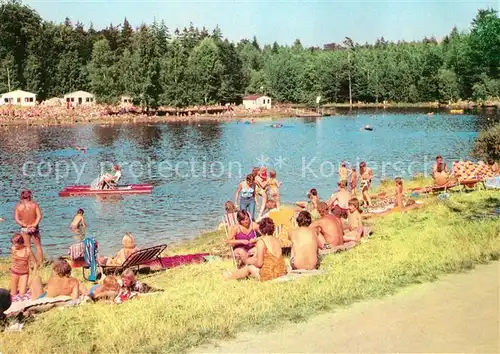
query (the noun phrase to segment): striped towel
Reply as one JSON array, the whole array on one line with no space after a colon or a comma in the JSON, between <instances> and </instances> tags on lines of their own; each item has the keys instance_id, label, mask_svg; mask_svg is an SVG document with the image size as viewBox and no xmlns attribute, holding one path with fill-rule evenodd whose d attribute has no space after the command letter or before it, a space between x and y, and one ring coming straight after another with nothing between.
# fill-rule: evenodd
<instances>
[{"instance_id":1,"label":"striped towel","mask_svg":"<svg viewBox=\"0 0 500 354\"><path fill-rule=\"evenodd\" d=\"M71 245L69 248L68 253L71 259L74 260L80 259L84 257L84 253L83 244L84 243L80 242L79 243Z\"/></svg>"}]
</instances>

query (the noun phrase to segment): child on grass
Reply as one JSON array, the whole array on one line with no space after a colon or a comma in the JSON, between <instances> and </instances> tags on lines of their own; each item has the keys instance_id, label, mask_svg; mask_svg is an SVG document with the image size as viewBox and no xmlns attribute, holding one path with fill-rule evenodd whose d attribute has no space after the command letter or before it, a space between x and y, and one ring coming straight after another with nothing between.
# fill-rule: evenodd
<instances>
[{"instance_id":1,"label":"child on grass","mask_svg":"<svg viewBox=\"0 0 500 354\"><path fill-rule=\"evenodd\" d=\"M395 206L396 208L400 208L403 207L403 181L401 177L396 177L395 180Z\"/></svg>"},{"instance_id":2,"label":"child on grass","mask_svg":"<svg viewBox=\"0 0 500 354\"><path fill-rule=\"evenodd\" d=\"M24 243L24 239L22 235L17 233L11 238L12 248L11 247L12 255L12 264L10 269L11 277L11 287L10 292L12 296L26 294L28 286L28 279L30 271L30 265L37 265L36 259L30 247Z\"/></svg>"},{"instance_id":3,"label":"child on grass","mask_svg":"<svg viewBox=\"0 0 500 354\"><path fill-rule=\"evenodd\" d=\"M358 243L363 235L363 227L362 218L361 214L359 210L359 200L356 198L352 198L348 203L349 214L348 217L348 228L349 232L345 233L343 238L345 242L354 241Z\"/></svg>"}]
</instances>

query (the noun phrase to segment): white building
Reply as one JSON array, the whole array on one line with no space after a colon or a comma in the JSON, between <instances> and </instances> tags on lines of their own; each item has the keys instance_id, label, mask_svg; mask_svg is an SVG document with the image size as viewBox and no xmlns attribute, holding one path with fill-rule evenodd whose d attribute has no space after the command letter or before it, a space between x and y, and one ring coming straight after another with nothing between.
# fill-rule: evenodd
<instances>
[{"instance_id":1,"label":"white building","mask_svg":"<svg viewBox=\"0 0 500 354\"><path fill-rule=\"evenodd\" d=\"M93 94L83 91L74 91L76 92L69 93L65 95L64 96L64 101L65 101L67 105L68 103L73 106L84 105L94 105L95 103L95 97Z\"/></svg>"},{"instance_id":2,"label":"white building","mask_svg":"<svg viewBox=\"0 0 500 354\"><path fill-rule=\"evenodd\" d=\"M10 105L8 104L23 106L36 106L36 94L28 92L21 90L17 90L2 94L0 98L0 104L5 105Z\"/></svg>"},{"instance_id":3,"label":"white building","mask_svg":"<svg viewBox=\"0 0 500 354\"><path fill-rule=\"evenodd\" d=\"M124 107L128 107L133 105L133 101L132 97L127 95L123 95L122 97L121 95L121 105Z\"/></svg>"},{"instance_id":4,"label":"white building","mask_svg":"<svg viewBox=\"0 0 500 354\"><path fill-rule=\"evenodd\" d=\"M255 95L250 95L243 98L243 105L245 109L257 109L261 108L270 109L271 107L271 98L267 96L263 95L259 95L257 94Z\"/></svg>"}]
</instances>

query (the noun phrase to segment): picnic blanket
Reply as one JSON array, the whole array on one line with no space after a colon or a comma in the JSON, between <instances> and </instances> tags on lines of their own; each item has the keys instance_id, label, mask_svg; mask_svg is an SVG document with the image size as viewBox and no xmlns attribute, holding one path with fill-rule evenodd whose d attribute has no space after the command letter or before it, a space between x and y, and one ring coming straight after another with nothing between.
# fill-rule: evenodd
<instances>
[{"instance_id":1,"label":"picnic blanket","mask_svg":"<svg viewBox=\"0 0 500 354\"><path fill-rule=\"evenodd\" d=\"M85 301L85 297L81 297L74 300L68 296L60 296L56 297L45 297L40 299L32 300L26 300L14 302L12 304L7 311L3 312L7 317L14 316L20 313L28 311L43 312L48 310L56 306L75 306Z\"/></svg>"}]
</instances>

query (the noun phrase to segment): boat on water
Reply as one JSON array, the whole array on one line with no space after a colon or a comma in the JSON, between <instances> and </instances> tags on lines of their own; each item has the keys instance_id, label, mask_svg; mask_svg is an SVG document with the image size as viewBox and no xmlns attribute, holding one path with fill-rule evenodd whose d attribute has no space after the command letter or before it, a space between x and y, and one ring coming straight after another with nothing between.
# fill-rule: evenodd
<instances>
[{"instance_id":1,"label":"boat on water","mask_svg":"<svg viewBox=\"0 0 500 354\"><path fill-rule=\"evenodd\" d=\"M130 185L119 185L114 188L110 189L97 189L90 186L82 185L67 186L63 190L58 193L60 197L86 196L99 195L136 194L151 194L153 189L153 185L143 184L134 184Z\"/></svg>"}]
</instances>

